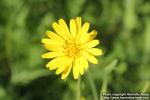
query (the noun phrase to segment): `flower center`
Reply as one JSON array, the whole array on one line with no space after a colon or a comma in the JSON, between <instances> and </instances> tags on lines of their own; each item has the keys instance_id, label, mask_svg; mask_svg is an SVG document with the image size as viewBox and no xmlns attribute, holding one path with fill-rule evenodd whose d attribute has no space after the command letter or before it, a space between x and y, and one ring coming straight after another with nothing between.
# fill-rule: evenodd
<instances>
[{"instance_id":1,"label":"flower center","mask_svg":"<svg viewBox=\"0 0 150 100\"><path fill-rule=\"evenodd\" d=\"M66 42L64 46L64 52L66 56L74 58L72 57L74 57L80 53L81 49L79 44L74 42L75 41L69 40L67 41Z\"/></svg>"}]
</instances>

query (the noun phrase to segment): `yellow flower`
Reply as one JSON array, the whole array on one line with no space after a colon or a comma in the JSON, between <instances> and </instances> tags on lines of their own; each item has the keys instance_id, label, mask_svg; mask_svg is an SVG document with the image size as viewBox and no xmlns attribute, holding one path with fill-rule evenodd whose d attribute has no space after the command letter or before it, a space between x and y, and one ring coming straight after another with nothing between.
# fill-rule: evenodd
<instances>
[{"instance_id":1,"label":"yellow flower","mask_svg":"<svg viewBox=\"0 0 150 100\"><path fill-rule=\"evenodd\" d=\"M45 66L52 70L56 69L56 74L60 74L62 73L61 79L63 79L67 78L67 77L70 72L72 68L73 72L74 79L78 79L79 76L84 74L88 67L88 61L94 64L98 64L98 60L93 56L97 56L102 55L102 50L95 48L94 47L99 44L99 40L94 40L97 34L98 33L94 30L88 33L88 31L90 24L88 23L87 22L82 25L81 21L81 17L76 17L78 18L72 19L70 20L70 24L69 29L66 23L63 19L59 19L58 22L54 22L53 21L52 26L55 32L51 31L47 31L46 34L48 38L43 38L41 42L43 43L45 48L49 50L49 52L42 55L42 58L53 59Z\"/></svg>"}]
</instances>

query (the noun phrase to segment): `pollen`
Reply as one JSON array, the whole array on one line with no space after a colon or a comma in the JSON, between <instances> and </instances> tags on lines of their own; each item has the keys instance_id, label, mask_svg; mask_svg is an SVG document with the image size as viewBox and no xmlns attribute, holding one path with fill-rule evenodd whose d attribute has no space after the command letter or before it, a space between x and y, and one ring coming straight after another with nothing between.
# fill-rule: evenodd
<instances>
[{"instance_id":1,"label":"pollen","mask_svg":"<svg viewBox=\"0 0 150 100\"><path fill-rule=\"evenodd\" d=\"M78 42L77 44L75 41L69 40L67 42L66 40L64 47L63 45L64 49L64 54L69 57L74 58L74 57L79 55L81 50L81 47Z\"/></svg>"}]
</instances>

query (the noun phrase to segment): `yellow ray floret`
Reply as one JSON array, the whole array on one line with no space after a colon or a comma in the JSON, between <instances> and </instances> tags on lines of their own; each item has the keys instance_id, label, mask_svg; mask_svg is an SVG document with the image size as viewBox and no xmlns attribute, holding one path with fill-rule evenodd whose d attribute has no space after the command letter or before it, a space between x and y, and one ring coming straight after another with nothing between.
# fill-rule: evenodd
<instances>
[{"instance_id":1,"label":"yellow ray floret","mask_svg":"<svg viewBox=\"0 0 150 100\"><path fill-rule=\"evenodd\" d=\"M55 70L56 68L56 74L62 74L61 77L61 79L66 79L68 76L71 70L72 70L74 79L78 79L79 77L80 76L84 74L88 67L88 61L94 64L98 64L98 60L94 57L97 56L103 55L102 54L102 50L94 47L99 44L99 40L94 40L97 34L97 31L95 30L88 32L90 25L88 22L86 22L82 25L81 21L82 23L81 17L78 17L74 19L71 19L69 23L69 28L66 23L63 19L59 19L57 24L57 22L52 23L52 28L53 26L54 31L46 31L47 38L44 38L40 41L42 42L44 47L49 51L41 56L43 57L41 58L52 59L47 63L46 67L50 69L51 70Z\"/></svg>"}]
</instances>

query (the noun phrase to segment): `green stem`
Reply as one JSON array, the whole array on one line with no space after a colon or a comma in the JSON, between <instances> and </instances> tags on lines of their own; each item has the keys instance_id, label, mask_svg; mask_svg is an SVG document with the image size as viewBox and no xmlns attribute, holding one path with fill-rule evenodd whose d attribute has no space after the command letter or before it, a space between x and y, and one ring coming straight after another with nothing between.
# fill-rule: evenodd
<instances>
[{"instance_id":1,"label":"green stem","mask_svg":"<svg viewBox=\"0 0 150 100\"><path fill-rule=\"evenodd\" d=\"M80 91L81 78L79 77L78 81L77 82L77 96L76 100L80 100L80 94L81 96Z\"/></svg>"},{"instance_id":2,"label":"green stem","mask_svg":"<svg viewBox=\"0 0 150 100\"><path fill-rule=\"evenodd\" d=\"M104 94L107 90L107 78L105 74L105 77L104 77L101 89L100 94L100 100L104 100L104 98L102 94L103 92Z\"/></svg>"},{"instance_id":3,"label":"green stem","mask_svg":"<svg viewBox=\"0 0 150 100\"><path fill-rule=\"evenodd\" d=\"M91 88L94 100L98 100L98 96L96 88L93 80L91 76L91 74L88 70L87 74L90 86L91 86Z\"/></svg>"}]
</instances>

